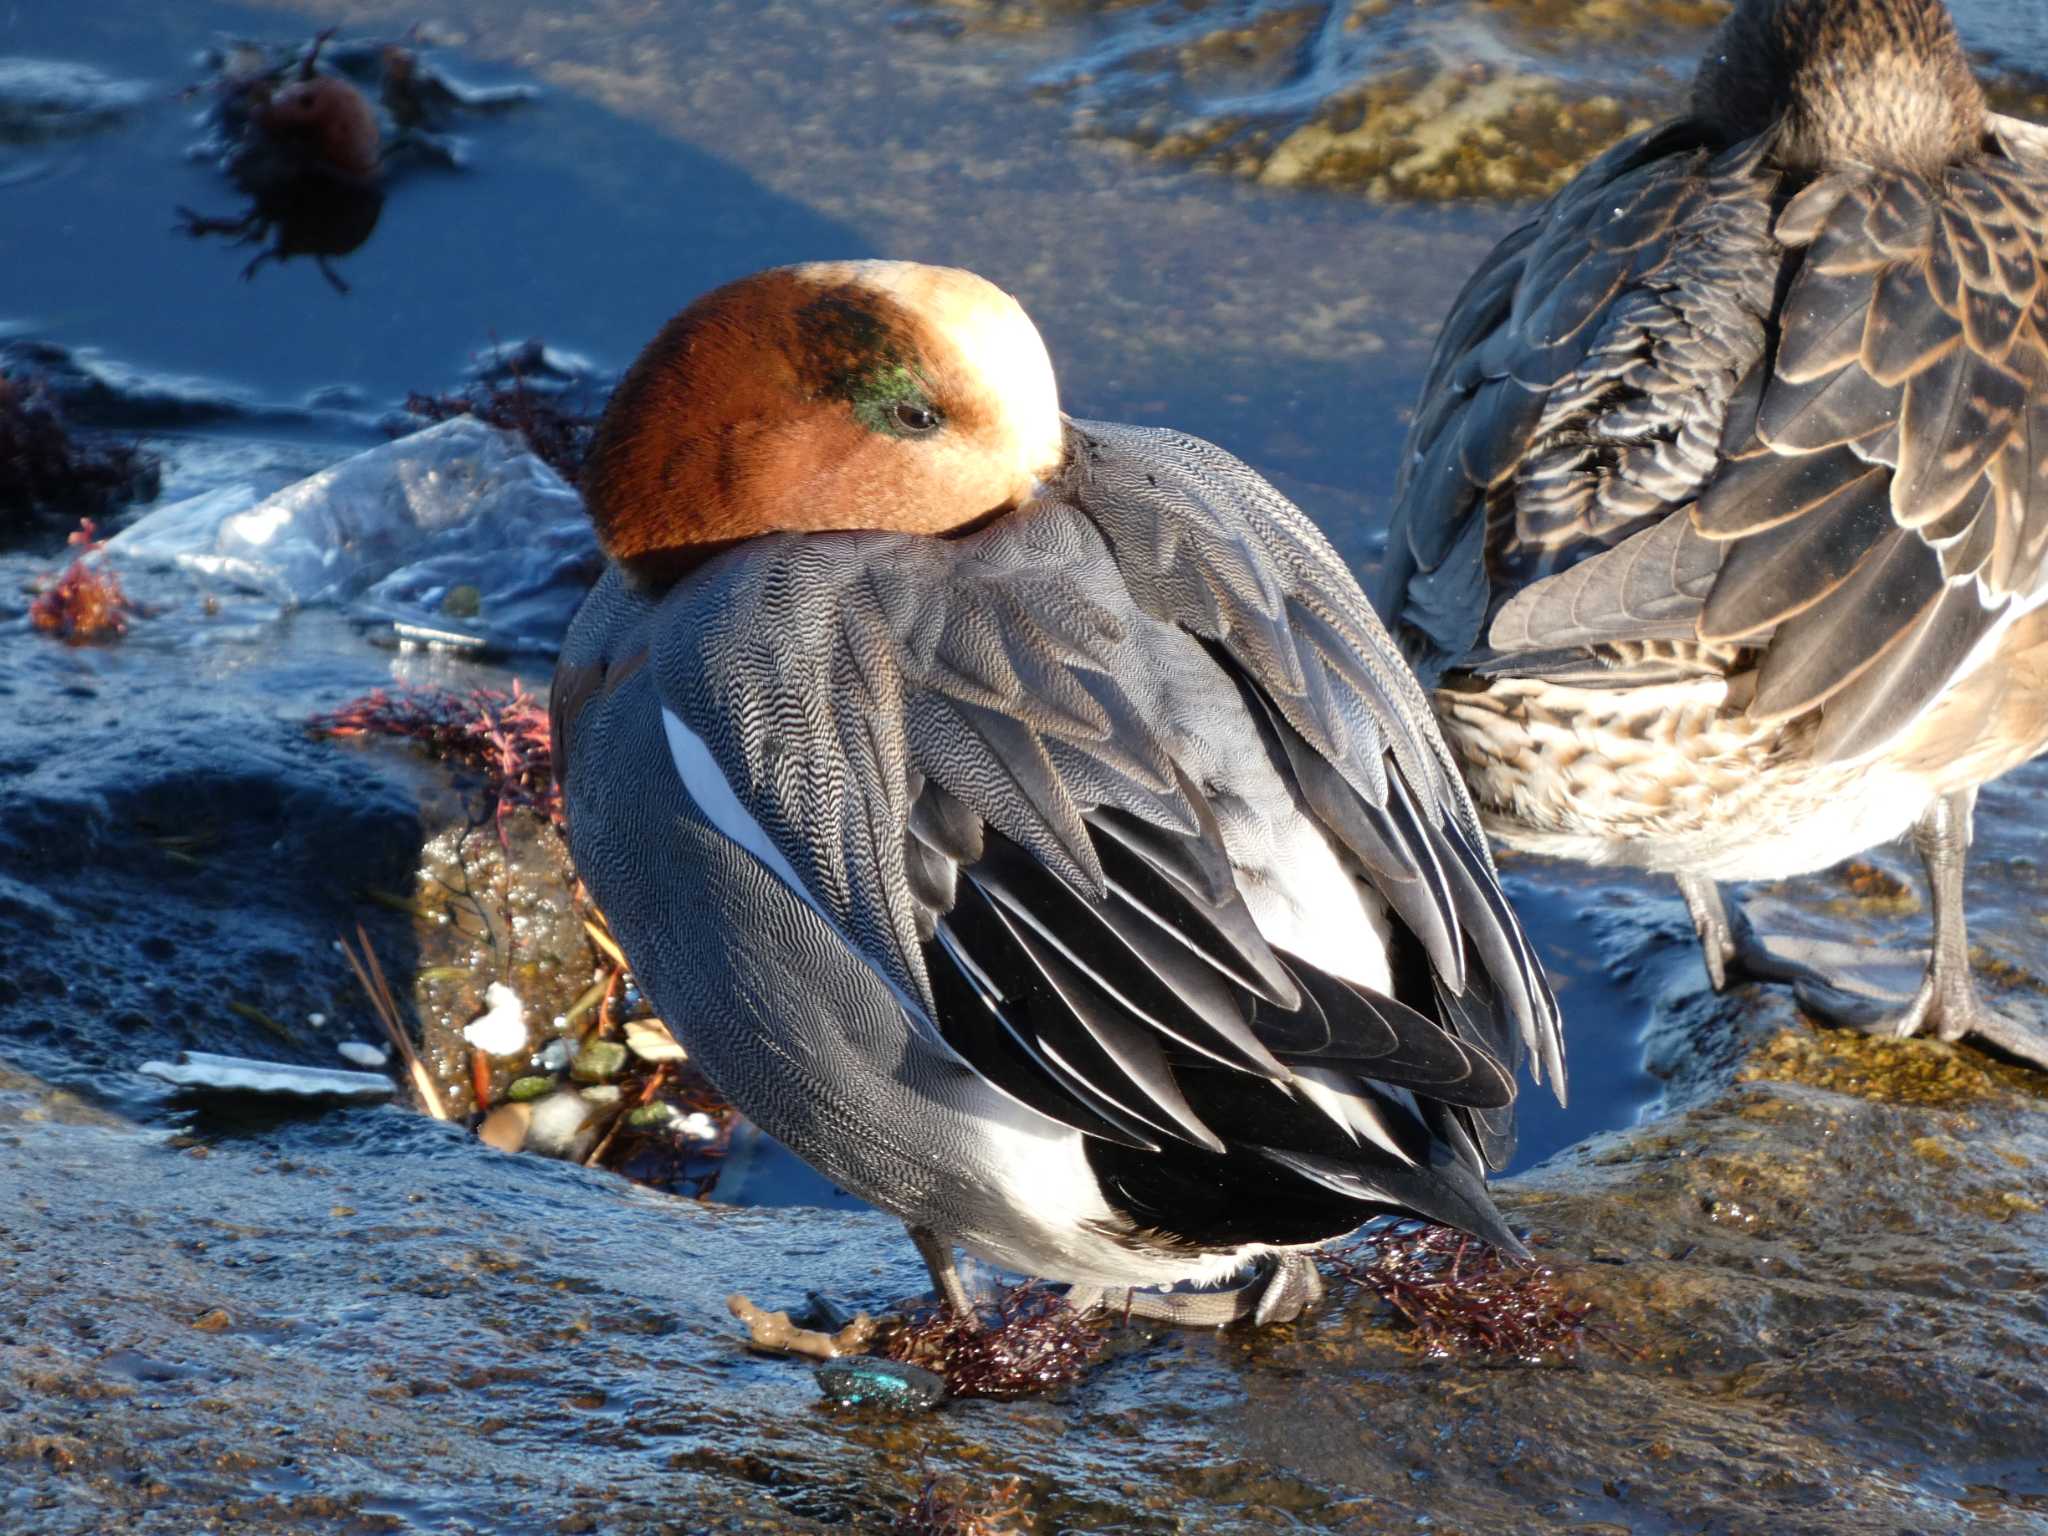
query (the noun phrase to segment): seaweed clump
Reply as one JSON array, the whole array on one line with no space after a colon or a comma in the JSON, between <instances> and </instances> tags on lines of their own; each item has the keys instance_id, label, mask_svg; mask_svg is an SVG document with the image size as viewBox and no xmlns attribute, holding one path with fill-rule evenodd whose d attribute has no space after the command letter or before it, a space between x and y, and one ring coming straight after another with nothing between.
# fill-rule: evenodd
<instances>
[{"instance_id":1,"label":"seaweed clump","mask_svg":"<svg viewBox=\"0 0 2048 1536\"><path fill-rule=\"evenodd\" d=\"M79 552L62 572L41 584L29 607L29 617L34 627L75 644L92 640L118 638L126 633L128 616L135 611L116 573L99 563L86 563L104 548L91 519L82 520L67 542Z\"/></svg>"},{"instance_id":2,"label":"seaweed clump","mask_svg":"<svg viewBox=\"0 0 2048 1536\"><path fill-rule=\"evenodd\" d=\"M43 511L78 517L99 516L129 501L153 498L161 478L159 460L131 444L96 444L83 441L69 428L48 389L39 380L0 373L0 513L25 521ZM19 531L0 524L0 534Z\"/></svg>"},{"instance_id":3,"label":"seaweed clump","mask_svg":"<svg viewBox=\"0 0 2048 1536\"><path fill-rule=\"evenodd\" d=\"M549 720L546 706L515 679L511 690L474 689L465 693L429 688L377 689L332 711L314 715L306 726L315 739L379 736L411 739L439 758L454 761L483 772L496 823L502 834L507 814L517 809L531 809L558 825L562 819L561 796L552 771Z\"/></svg>"},{"instance_id":4,"label":"seaweed clump","mask_svg":"<svg viewBox=\"0 0 2048 1536\"><path fill-rule=\"evenodd\" d=\"M978 1318L964 1318L943 1307L887 1326L878 1339L876 1352L894 1360L919 1365L942 1376L952 1397L1007 1400L1042 1394L1077 1381L1105 1347L1106 1337L1071 1309L1059 1295L1028 1284L1009 1291L998 1304L999 1322L990 1329Z\"/></svg>"},{"instance_id":5,"label":"seaweed clump","mask_svg":"<svg viewBox=\"0 0 2048 1536\"><path fill-rule=\"evenodd\" d=\"M1033 1528L1024 1504L1022 1479L1013 1477L986 1490L974 1490L963 1478L926 1478L917 1501L899 1515L890 1528L894 1536L1020 1536Z\"/></svg>"},{"instance_id":6,"label":"seaweed clump","mask_svg":"<svg viewBox=\"0 0 2048 1536\"><path fill-rule=\"evenodd\" d=\"M1566 1294L1549 1266L1511 1262L1489 1245L1449 1227L1408 1222L1351 1249L1325 1256L1324 1263L1340 1278L1372 1292L1407 1320L1418 1348L1428 1357L1515 1360L1533 1364L1572 1364L1581 1356L1593 1306Z\"/></svg>"},{"instance_id":7,"label":"seaweed clump","mask_svg":"<svg viewBox=\"0 0 2048 1536\"><path fill-rule=\"evenodd\" d=\"M577 486L602 414L603 400L594 396L586 381L574 376L550 378L546 351L537 340L510 350L494 365L460 391L440 394L410 392L405 403L405 413L430 426L463 414L519 435L532 451L572 486Z\"/></svg>"}]
</instances>

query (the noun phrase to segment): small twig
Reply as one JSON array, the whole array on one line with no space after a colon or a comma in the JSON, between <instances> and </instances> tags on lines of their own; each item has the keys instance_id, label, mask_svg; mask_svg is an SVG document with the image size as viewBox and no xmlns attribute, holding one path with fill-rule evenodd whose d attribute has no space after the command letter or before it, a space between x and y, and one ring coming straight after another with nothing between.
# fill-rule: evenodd
<instances>
[{"instance_id":1,"label":"small twig","mask_svg":"<svg viewBox=\"0 0 2048 1536\"><path fill-rule=\"evenodd\" d=\"M357 934L363 950L360 959L345 936L338 939L342 951L363 988L388 1037L406 1064L415 1091L425 1111L438 1120L447 1120L451 1117L423 1062L404 1028L395 998L386 981L365 928L358 923Z\"/></svg>"},{"instance_id":2,"label":"small twig","mask_svg":"<svg viewBox=\"0 0 2048 1536\"><path fill-rule=\"evenodd\" d=\"M622 951L609 933L592 921L585 919L583 925L592 941L611 961L623 970L630 970L630 966Z\"/></svg>"},{"instance_id":3,"label":"small twig","mask_svg":"<svg viewBox=\"0 0 2048 1536\"><path fill-rule=\"evenodd\" d=\"M614 1114L603 1135L584 1160L584 1166L598 1166L602 1157L633 1110L651 1101L668 1072L668 1064L662 1064L650 1075L637 1098L629 1102L622 1103Z\"/></svg>"},{"instance_id":4,"label":"small twig","mask_svg":"<svg viewBox=\"0 0 2048 1536\"><path fill-rule=\"evenodd\" d=\"M611 973L594 982L577 999L563 1017L564 1028L574 1028L582 1016L598 1004L605 995L610 985Z\"/></svg>"}]
</instances>

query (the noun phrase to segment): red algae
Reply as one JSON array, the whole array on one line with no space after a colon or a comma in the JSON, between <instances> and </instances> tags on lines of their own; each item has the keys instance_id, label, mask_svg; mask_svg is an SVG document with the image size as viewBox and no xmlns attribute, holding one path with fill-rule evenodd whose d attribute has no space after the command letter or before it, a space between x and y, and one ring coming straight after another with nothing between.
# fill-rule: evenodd
<instances>
[{"instance_id":1,"label":"red algae","mask_svg":"<svg viewBox=\"0 0 2048 1536\"><path fill-rule=\"evenodd\" d=\"M1552 1268L1512 1262L1488 1245L1446 1226L1410 1223L1376 1235L1360 1246L1325 1256L1324 1263L1339 1277L1378 1296L1409 1322L1418 1347L1429 1356L1569 1364L1579 1359L1593 1307L1564 1293Z\"/></svg>"},{"instance_id":2,"label":"red algae","mask_svg":"<svg viewBox=\"0 0 2048 1536\"><path fill-rule=\"evenodd\" d=\"M921 1366L942 1375L952 1396L1012 1399L1045 1393L1080 1379L1105 1346L1105 1335L1067 1307L1063 1297L1032 1284L1010 1290L998 1304L999 1322L987 1328L979 1318L963 1318L944 1308L895 1323L881 1337L877 1352L891 1359Z\"/></svg>"},{"instance_id":3,"label":"red algae","mask_svg":"<svg viewBox=\"0 0 2048 1536\"><path fill-rule=\"evenodd\" d=\"M432 755L482 771L501 832L507 812L529 808L559 825L562 819L561 798L551 768L549 719L546 705L514 679L511 690L378 689L335 710L315 715L306 724L315 738L394 737L416 741Z\"/></svg>"},{"instance_id":4,"label":"red algae","mask_svg":"<svg viewBox=\"0 0 2048 1536\"><path fill-rule=\"evenodd\" d=\"M129 444L92 444L81 441L65 421L41 380L0 373L0 507L27 517L42 509L88 516L103 513L127 501L151 499L156 493L160 467L154 457Z\"/></svg>"},{"instance_id":5,"label":"red algae","mask_svg":"<svg viewBox=\"0 0 2048 1536\"><path fill-rule=\"evenodd\" d=\"M577 485L601 415L601 404L581 398L579 393L531 388L515 360L504 381L490 380L475 382L462 392L434 395L418 392L408 394L405 411L431 425L465 414L521 436L534 454L552 467L571 486Z\"/></svg>"},{"instance_id":6,"label":"red algae","mask_svg":"<svg viewBox=\"0 0 2048 1536\"><path fill-rule=\"evenodd\" d=\"M893 1536L1021 1536L1034 1528L1024 1505L1022 1478L1012 1477L985 1490L976 1490L959 1477L928 1477L916 1502L897 1516L891 1527Z\"/></svg>"},{"instance_id":7,"label":"red algae","mask_svg":"<svg viewBox=\"0 0 2048 1536\"><path fill-rule=\"evenodd\" d=\"M29 619L35 628L72 643L121 638L127 631L127 617L136 611L116 574L102 564L86 562L105 548L91 519L83 519L67 542L80 552L60 574L43 582L29 607Z\"/></svg>"}]
</instances>

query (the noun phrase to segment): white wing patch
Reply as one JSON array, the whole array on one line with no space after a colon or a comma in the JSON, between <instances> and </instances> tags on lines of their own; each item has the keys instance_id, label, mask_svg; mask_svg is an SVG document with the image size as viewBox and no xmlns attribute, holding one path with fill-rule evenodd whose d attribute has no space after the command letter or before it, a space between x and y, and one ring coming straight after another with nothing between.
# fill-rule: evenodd
<instances>
[{"instance_id":1,"label":"white wing patch","mask_svg":"<svg viewBox=\"0 0 2048 1536\"><path fill-rule=\"evenodd\" d=\"M879 964L852 942L832 914L825 909L753 815L743 806L704 740L665 704L661 712L671 757L686 792L704 816L720 834L745 851L819 916L851 953L855 954L890 990L920 1035L951 1053L921 1003L906 994Z\"/></svg>"},{"instance_id":2,"label":"white wing patch","mask_svg":"<svg viewBox=\"0 0 2048 1536\"><path fill-rule=\"evenodd\" d=\"M1414 1159L1398 1144L1377 1107L1366 1097L1354 1091L1353 1081L1327 1068L1296 1066L1294 1070L1294 1085L1304 1098L1321 1110L1356 1142L1361 1135L1403 1163L1414 1167Z\"/></svg>"}]
</instances>

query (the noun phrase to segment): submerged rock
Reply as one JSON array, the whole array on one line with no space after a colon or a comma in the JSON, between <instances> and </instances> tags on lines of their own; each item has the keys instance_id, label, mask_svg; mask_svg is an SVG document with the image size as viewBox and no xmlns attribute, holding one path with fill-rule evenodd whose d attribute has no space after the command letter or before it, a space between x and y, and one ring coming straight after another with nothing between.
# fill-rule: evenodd
<instances>
[{"instance_id":1,"label":"submerged rock","mask_svg":"<svg viewBox=\"0 0 2048 1536\"><path fill-rule=\"evenodd\" d=\"M90 132L119 120L144 102L151 92L145 83L112 77L90 66L69 61L0 56L0 145L32 142Z\"/></svg>"},{"instance_id":2,"label":"submerged rock","mask_svg":"<svg viewBox=\"0 0 2048 1536\"><path fill-rule=\"evenodd\" d=\"M1308 6L1297 0L1149 0L1113 7L1079 8L1054 0L944 0L943 9L970 29L1039 30L1072 38L1070 58L1038 69L1032 83L1070 102L1079 131L1274 184L1359 187L1378 200L1526 199L1553 191L1604 147L1680 105L1698 43L1727 10L1720 0L1603 0L1567 5L1548 0L1449 0L1436 4L1355 0Z\"/></svg>"}]
</instances>

